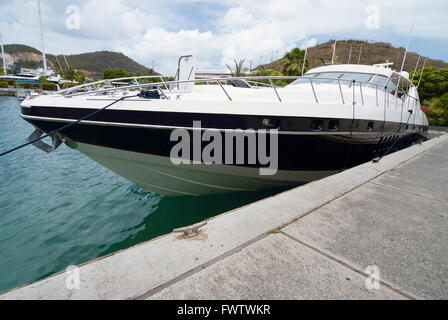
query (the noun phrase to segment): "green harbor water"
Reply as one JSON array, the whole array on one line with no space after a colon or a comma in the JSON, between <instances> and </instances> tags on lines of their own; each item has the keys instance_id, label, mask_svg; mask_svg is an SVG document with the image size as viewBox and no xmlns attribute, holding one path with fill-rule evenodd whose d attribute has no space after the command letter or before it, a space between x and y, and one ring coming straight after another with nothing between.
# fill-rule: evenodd
<instances>
[{"instance_id":1,"label":"green harbor water","mask_svg":"<svg viewBox=\"0 0 448 320\"><path fill-rule=\"evenodd\" d=\"M54 152L46 154L32 146L27 147L0 159L0 292L41 279L60 271L71 265L77 265L171 232L173 229L193 224L222 213L259 200L282 191L276 190L262 192L178 198L166 197L150 192L131 183L102 167L88 158L64 145ZM32 126L20 118L20 103L15 97L0 97L0 153L23 143L33 130Z\"/></svg>"}]
</instances>

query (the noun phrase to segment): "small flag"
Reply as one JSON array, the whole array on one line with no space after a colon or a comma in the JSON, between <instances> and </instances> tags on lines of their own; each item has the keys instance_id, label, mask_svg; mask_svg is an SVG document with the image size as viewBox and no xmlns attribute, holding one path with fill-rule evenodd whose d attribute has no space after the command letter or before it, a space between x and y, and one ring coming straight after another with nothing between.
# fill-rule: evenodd
<instances>
[{"instance_id":1,"label":"small flag","mask_svg":"<svg viewBox=\"0 0 448 320\"><path fill-rule=\"evenodd\" d=\"M336 43L333 43L331 47L332 48L332 52L334 52L336 47Z\"/></svg>"}]
</instances>

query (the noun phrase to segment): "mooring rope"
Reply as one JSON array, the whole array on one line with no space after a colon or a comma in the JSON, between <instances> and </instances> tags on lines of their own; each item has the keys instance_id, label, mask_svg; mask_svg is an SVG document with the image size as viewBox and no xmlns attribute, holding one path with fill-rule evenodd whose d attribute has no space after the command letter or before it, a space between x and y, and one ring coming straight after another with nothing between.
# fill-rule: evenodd
<instances>
[{"instance_id":1,"label":"mooring rope","mask_svg":"<svg viewBox=\"0 0 448 320\"><path fill-rule=\"evenodd\" d=\"M76 121L51 132L38 138L28 142L24 144L9 150L0 154L0 157L2 157L25 147L29 145L31 145L43 139L44 139L69 128L103 111L121 101L129 98L133 98L138 96L139 95L134 95L132 96L128 96L118 99L104 107L93 112L81 118Z\"/></svg>"},{"instance_id":2,"label":"mooring rope","mask_svg":"<svg viewBox=\"0 0 448 320\"><path fill-rule=\"evenodd\" d=\"M391 150L392 150L399 140L399 136L394 142L390 148L380 157L374 159L374 162L377 163L383 159L386 155L388 155ZM409 110L409 114L410 112L408 119L406 123L401 125L395 135L399 135L401 130L406 126L409 125L409 120L410 120L413 113L413 111L411 110Z\"/></svg>"}]
</instances>

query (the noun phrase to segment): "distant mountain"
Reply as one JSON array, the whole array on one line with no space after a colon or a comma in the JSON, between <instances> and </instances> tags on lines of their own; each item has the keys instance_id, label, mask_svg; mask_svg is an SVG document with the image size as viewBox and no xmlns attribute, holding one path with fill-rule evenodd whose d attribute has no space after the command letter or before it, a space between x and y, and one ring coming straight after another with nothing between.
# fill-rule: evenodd
<instances>
[{"instance_id":1,"label":"distant mountain","mask_svg":"<svg viewBox=\"0 0 448 320\"><path fill-rule=\"evenodd\" d=\"M29 46L18 44L10 44L8 45L4 45L4 50L6 54L12 55L26 53L30 53L41 54L41 50L40 52L39 50Z\"/></svg>"},{"instance_id":2,"label":"distant mountain","mask_svg":"<svg viewBox=\"0 0 448 320\"><path fill-rule=\"evenodd\" d=\"M358 63L359 54L362 47L360 63L369 65L388 62L394 62L393 68L400 71L405 51L405 48L397 48L388 43L380 42L371 43L363 41L351 40L345 41L338 41L336 51L337 63L348 63L350 52L352 46L352 53L350 63L354 64ZM332 54L331 47L334 41L329 42L318 45L309 49L307 58L312 68L318 67L331 62ZM408 53L405 64L404 70L410 72L414 70L418 57L418 53ZM448 68L448 63L441 60L428 59L426 66L438 69L444 68ZM282 71L281 62L283 58L263 66L267 68ZM422 67L423 59L421 59L419 66Z\"/></svg>"},{"instance_id":3,"label":"distant mountain","mask_svg":"<svg viewBox=\"0 0 448 320\"><path fill-rule=\"evenodd\" d=\"M86 73L88 78L95 79L102 79L104 70L109 69L123 69L134 74L139 74L143 75L156 74L156 72L138 63L121 53L108 51L99 51L97 52L85 53L81 54L65 56L69 65L74 67L79 71ZM9 59L11 59L17 64L26 68L35 68L42 67L42 56L40 51L34 48L24 45L16 44L5 45L5 53L9 55ZM59 65L63 69L68 68L63 55L57 55L47 54L47 61L52 69L59 69Z\"/></svg>"},{"instance_id":4,"label":"distant mountain","mask_svg":"<svg viewBox=\"0 0 448 320\"><path fill-rule=\"evenodd\" d=\"M65 56L69 65L73 65L78 70L85 73L92 78L102 78L104 70L109 69L122 69L132 73L144 75L155 74L153 70L138 63L121 53L106 51L101 51L97 52L87 53L82 54ZM57 61L55 56L51 55L48 58L53 65L57 65L58 60L63 68L66 67L65 61L63 56L57 56Z\"/></svg>"}]
</instances>

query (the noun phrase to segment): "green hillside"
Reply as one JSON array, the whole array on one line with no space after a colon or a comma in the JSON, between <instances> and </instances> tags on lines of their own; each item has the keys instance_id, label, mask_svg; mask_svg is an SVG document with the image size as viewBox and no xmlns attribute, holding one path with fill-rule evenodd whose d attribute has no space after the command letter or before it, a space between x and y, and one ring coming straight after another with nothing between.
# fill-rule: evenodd
<instances>
[{"instance_id":1,"label":"green hillside","mask_svg":"<svg viewBox=\"0 0 448 320\"><path fill-rule=\"evenodd\" d=\"M122 69L135 74L147 75L150 74L157 74L153 70L138 63L121 53L108 51L99 51L97 52L85 53L81 54L65 56L69 65L80 71L86 73L89 78L96 79L102 78L103 72L107 69ZM29 46L18 44L9 44L4 46L5 52L13 57L17 64L25 68L35 68L42 67L41 51ZM47 58L48 62L53 69L59 70L59 64L63 70L68 68L62 55L55 56L51 54L47 54Z\"/></svg>"},{"instance_id":2,"label":"green hillside","mask_svg":"<svg viewBox=\"0 0 448 320\"><path fill-rule=\"evenodd\" d=\"M351 40L346 41L338 41L336 50L337 62L346 64L349 61L350 49L352 47L351 63L357 64L361 47L362 47L360 63L369 65L383 63L387 60L394 63L394 69L400 70L406 48L397 48L388 43L380 42L371 43L363 41ZM329 42L318 45L309 49L307 58L311 68L318 67L331 62L332 54L331 47L334 41ZM404 70L409 72L413 71L418 59L418 54L412 52L407 54ZM428 59L426 66L438 69L444 68L448 68L448 63L438 60ZM265 65L266 68L282 71L281 61L283 61L283 58ZM420 69L424 61L420 60Z\"/></svg>"},{"instance_id":3,"label":"green hillside","mask_svg":"<svg viewBox=\"0 0 448 320\"><path fill-rule=\"evenodd\" d=\"M153 70L138 63L121 53L106 51L101 51L97 52L87 53L82 54L65 56L69 64L74 66L77 70L81 70L93 78L101 78L105 69L122 69L135 74L141 74L143 75L154 74ZM60 55L56 58L64 69L66 66L64 57ZM55 56L49 54L48 58L54 66L58 66Z\"/></svg>"},{"instance_id":4,"label":"green hillside","mask_svg":"<svg viewBox=\"0 0 448 320\"><path fill-rule=\"evenodd\" d=\"M20 44L6 44L8 45L4 45L4 49L5 53L12 55L14 55L22 53L30 53L41 54L41 50L40 52L39 50L29 46Z\"/></svg>"}]
</instances>

